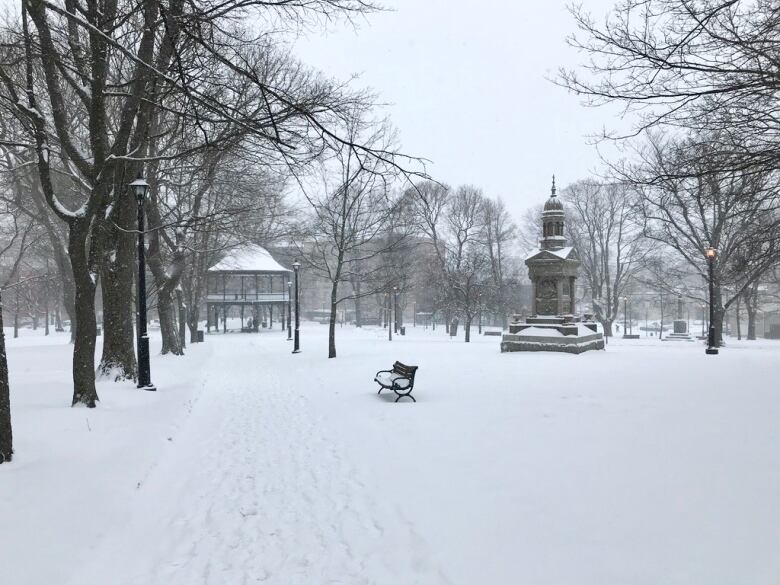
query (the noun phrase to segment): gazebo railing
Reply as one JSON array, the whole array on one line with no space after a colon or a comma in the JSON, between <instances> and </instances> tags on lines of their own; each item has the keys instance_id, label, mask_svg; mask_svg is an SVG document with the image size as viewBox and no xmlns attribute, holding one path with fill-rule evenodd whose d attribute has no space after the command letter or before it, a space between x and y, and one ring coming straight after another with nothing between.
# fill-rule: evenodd
<instances>
[{"instance_id":1,"label":"gazebo railing","mask_svg":"<svg viewBox=\"0 0 780 585\"><path fill-rule=\"evenodd\" d=\"M246 292L233 292L227 291L224 293L211 293L207 295L207 301L212 302L236 301L257 302L287 302L289 296L287 292L264 293Z\"/></svg>"}]
</instances>

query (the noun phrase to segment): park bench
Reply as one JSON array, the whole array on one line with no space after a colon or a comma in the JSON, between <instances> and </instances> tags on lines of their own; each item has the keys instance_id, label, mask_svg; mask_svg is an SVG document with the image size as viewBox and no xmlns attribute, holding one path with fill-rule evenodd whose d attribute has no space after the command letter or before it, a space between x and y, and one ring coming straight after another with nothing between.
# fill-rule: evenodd
<instances>
[{"instance_id":1,"label":"park bench","mask_svg":"<svg viewBox=\"0 0 780 585\"><path fill-rule=\"evenodd\" d=\"M378 394L385 389L393 390L397 396L395 402L397 402L403 397L409 397L416 403L416 399L411 394L414 384L415 376L418 366L408 366L396 360L391 370L384 370L376 373L375 380L380 386Z\"/></svg>"}]
</instances>

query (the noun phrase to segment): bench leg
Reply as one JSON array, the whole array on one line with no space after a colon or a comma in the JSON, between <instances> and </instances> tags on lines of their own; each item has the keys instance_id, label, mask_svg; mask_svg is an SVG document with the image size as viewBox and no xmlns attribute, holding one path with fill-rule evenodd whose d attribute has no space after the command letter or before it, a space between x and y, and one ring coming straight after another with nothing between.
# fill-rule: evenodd
<instances>
[{"instance_id":1,"label":"bench leg","mask_svg":"<svg viewBox=\"0 0 780 585\"><path fill-rule=\"evenodd\" d=\"M416 404L416 400L411 394L411 393L402 394L400 393L396 393L397 397L395 401L396 403L402 398L406 397L411 398Z\"/></svg>"}]
</instances>

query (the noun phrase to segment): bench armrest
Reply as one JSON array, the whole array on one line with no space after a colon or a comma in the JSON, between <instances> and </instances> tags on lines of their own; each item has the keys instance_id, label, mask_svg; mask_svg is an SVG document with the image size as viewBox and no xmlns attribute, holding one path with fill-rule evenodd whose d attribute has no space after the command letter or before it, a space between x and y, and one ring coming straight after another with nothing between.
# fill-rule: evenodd
<instances>
[{"instance_id":1,"label":"bench armrest","mask_svg":"<svg viewBox=\"0 0 780 585\"><path fill-rule=\"evenodd\" d=\"M392 381L392 387L401 390L405 390L412 386L412 378L405 376L399 376ZM404 384L400 386L399 382L404 382Z\"/></svg>"}]
</instances>

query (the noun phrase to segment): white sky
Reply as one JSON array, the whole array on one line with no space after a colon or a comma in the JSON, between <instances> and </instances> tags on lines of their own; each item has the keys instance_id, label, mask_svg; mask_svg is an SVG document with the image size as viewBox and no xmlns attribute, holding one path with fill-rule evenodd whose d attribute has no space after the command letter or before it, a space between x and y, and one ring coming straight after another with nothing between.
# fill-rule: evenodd
<instances>
[{"instance_id":1,"label":"white sky","mask_svg":"<svg viewBox=\"0 0 780 585\"><path fill-rule=\"evenodd\" d=\"M566 10L565 0L534 2L519 0L384 0L393 11L373 15L356 31L347 25L336 27L326 35L309 37L298 42L295 51L302 60L331 76L343 79L359 73L358 85L378 91L400 135L404 152L432 159L429 174L452 185L470 183L482 187L487 195L502 198L517 219L528 206L543 202L549 194L551 175L555 173L560 187L600 167L598 154L587 137L615 124L614 110L585 108L577 97L550 82L560 66L574 66L584 58L565 44L565 37L574 30L574 22ZM600 20L613 5L615 0L588 0L587 8Z\"/></svg>"}]
</instances>

